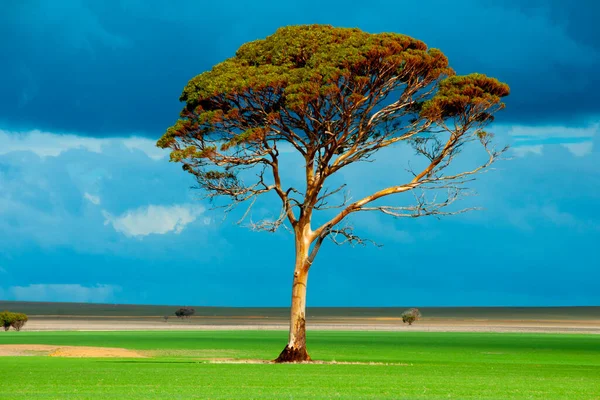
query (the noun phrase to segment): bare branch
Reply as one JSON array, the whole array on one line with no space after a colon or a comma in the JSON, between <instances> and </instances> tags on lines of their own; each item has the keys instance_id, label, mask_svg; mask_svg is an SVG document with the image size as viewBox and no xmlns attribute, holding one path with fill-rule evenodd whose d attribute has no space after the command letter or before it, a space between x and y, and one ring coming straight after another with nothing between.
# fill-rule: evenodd
<instances>
[{"instance_id":1,"label":"bare branch","mask_svg":"<svg viewBox=\"0 0 600 400\"><path fill-rule=\"evenodd\" d=\"M426 198L426 192L422 191L420 195L414 194L414 204L409 206L384 206L362 207L357 211L378 211L397 218L404 217L415 218L425 216L434 216L438 217L461 214L470 211L478 209L477 207L472 207L451 211L444 210L457 201L463 194L465 188L455 187L448 187L447 195L443 201L437 201L437 193L431 201Z\"/></svg>"},{"instance_id":2,"label":"bare branch","mask_svg":"<svg viewBox=\"0 0 600 400\"><path fill-rule=\"evenodd\" d=\"M462 127L457 131L451 133L449 138L443 147L436 144L437 153L430 154L430 164L414 177L411 181L401 185L393 186L381 190L349 205L337 215L313 232L312 240L316 239L325 231L329 231L351 213L360 211L367 205L381 198L394 194L404 193L419 188L441 186L458 188L458 184L467 178L480 172L491 165L507 148L497 151L489 147L490 141L485 137L480 138L482 144L488 155L488 160L483 164L471 170L455 174L444 176L440 174L451 162L453 158L457 155L460 148L470 137L465 137L468 127ZM400 212L395 213L392 209L375 207L376 210L398 216L405 216L442 215L440 209L454 202L456 198L449 203L440 203L436 206L431 206L427 209L418 203L410 214L405 215ZM454 185L447 185L446 182L454 182ZM479 131L475 131L474 135L478 135ZM422 150L426 152L430 150Z\"/></svg>"},{"instance_id":3,"label":"bare branch","mask_svg":"<svg viewBox=\"0 0 600 400\"><path fill-rule=\"evenodd\" d=\"M364 239L354 234L354 228L349 225L343 226L345 227L326 230L321 232L314 242L313 247L308 257L308 267L310 268L324 240L328 238L338 245L342 245L348 243L353 246L358 244L364 246L368 243L370 243L378 247L382 247L384 245L379 244L372 240L368 239Z\"/></svg>"},{"instance_id":4,"label":"bare branch","mask_svg":"<svg viewBox=\"0 0 600 400\"><path fill-rule=\"evenodd\" d=\"M251 220L247 226L254 231L264 231L273 232L277 231L280 226L285 226L286 214L285 210L283 208L280 214L276 220L265 219L255 222Z\"/></svg>"},{"instance_id":5,"label":"bare branch","mask_svg":"<svg viewBox=\"0 0 600 400\"><path fill-rule=\"evenodd\" d=\"M318 197L317 202L314 206L314 210L322 211L323 210L339 208L344 207L348 202L350 198L347 191L343 192L343 198L341 203L336 205L330 205L326 199L336 194L346 187L348 185L344 184L337 188L332 191L326 189L322 195Z\"/></svg>"},{"instance_id":6,"label":"bare branch","mask_svg":"<svg viewBox=\"0 0 600 400\"><path fill-rule=\"evenodd\" d=\"M364 239L355 234L353 228L349 226L345 226L345 227L337 229L332 229L329 235L330 239L337 245L342 245L348 243L353 246L358 245L366 246L369 242L377 247L381 247L384 245L379 244L372 240L368 239ZM342 239L338 239L339 236Z\"/></svg>"}]
</instances>

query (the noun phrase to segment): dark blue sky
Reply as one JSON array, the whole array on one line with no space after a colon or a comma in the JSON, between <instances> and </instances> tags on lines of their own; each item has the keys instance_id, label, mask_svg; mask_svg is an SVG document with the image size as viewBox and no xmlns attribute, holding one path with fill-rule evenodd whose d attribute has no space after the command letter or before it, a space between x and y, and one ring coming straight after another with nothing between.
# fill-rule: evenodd
<instances>
[{"instance_id":1,"label":"dark blue sky","mask_svg":"<svg viewBox=\"0 0 600 400\"><path fill-rule=\"evenodd\" d=\"M288 305L293 257L291 237L284 231L274 234L248 232L209 210L188 187L193 183L152 144L178 116L180 91L189 79L229 56L244 42L265 37L282 25L316 23L359 28L371 32L391 31L410 35L442 50L459 73L481 72L509 83L512 92L494 127L499 142L512 145L510 159L475 183L479 196L467 200L486 210L441 220L395 220L376 215L359 217L354 225L385 247L340 248L328 243L311 272L308 305L388 306L399 305L600 305L600 257L597 244L600 237L600 167L597 162L600 151L600 33L597 24L600 8L594 1L528 1L526 8L518 1L433 1L406 4L383 1L355 2L230 2L226 8L215 2L179 1L176 8L162 1L20 1L0 5L0 249L0 299L57 300L234 305ZM377 189L394 179L383 172L403 167L406 158L386 152L369 169L353 168L342 177L358 192ZM256 283L251 293L240 293L248 281ZM267 201L260 212L268 214L272 208Z\"/></svg>"}]
</instances>

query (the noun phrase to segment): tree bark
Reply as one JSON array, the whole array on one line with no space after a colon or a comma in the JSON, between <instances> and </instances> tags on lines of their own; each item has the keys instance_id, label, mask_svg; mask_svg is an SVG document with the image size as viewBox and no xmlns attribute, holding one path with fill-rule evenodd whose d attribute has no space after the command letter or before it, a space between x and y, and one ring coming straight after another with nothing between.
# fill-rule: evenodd
<instances>
[{"instance_id":1,"label":"tree bark","mask_svg":"<svg viewBox=\"0 0 600 400\"><path fill-rule=\"evenodd\" d=\"M299 238L296 242L296 258L292 290L291 312L289 338L287 345L275 361L279 363L288 362L302 362L311 360L306 348L306 330L305 321L306 299L306 288L308 276L308 246L303 238Z\"/></svg>"}]
</instances>

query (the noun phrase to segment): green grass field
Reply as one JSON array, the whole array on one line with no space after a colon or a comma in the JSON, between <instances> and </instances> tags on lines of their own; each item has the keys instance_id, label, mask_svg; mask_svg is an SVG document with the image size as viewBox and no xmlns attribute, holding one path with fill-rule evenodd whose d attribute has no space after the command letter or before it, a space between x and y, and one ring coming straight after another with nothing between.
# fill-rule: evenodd
<instances>
[{"instance_id":1,"label":"green grass field","mask_svg":"<svg viewBox=\"0 0 600 400\"><path fill-rule=\"evenodd\" d=\"M140 359L109 359L91 358L73 359L49 357L0 357L0 394L7 398L114 399L183 398L295 398L509 399L600 399L600 335L388 332L308 332L309 349L314 359L325 360L393 363L398 365L334 365L213 364L205 361L210 358L273 359L285 343L287 333L279 331L172 331L164 332L0 332L0 344L43 344L118 347L139 350L151 357Z\"/></svg>"}]
</instances>

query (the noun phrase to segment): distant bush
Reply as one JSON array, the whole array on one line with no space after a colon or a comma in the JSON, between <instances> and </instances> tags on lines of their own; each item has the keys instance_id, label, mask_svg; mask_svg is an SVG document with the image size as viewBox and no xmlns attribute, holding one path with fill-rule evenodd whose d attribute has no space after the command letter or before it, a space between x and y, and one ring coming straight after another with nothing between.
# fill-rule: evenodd
<instances>
[{"instance_id":1,"label":"distant bush","mask_svg":"<svg viewBox=\"0 0 600 400\"><path fill-rule=\"evenodd\" d=\"M28 320L27 314L19 313L14 313L6 311L0 313L0 325L7 332L12 326L16 331L20 331L25 324Z\"/></svg>"},{"instance_id":2,"label":"distant bush","mask_svg":"<svg viewBox=\"0 0 600 400\"><path fill-rule=\"evenodd\" d=\"M26 314L20 313L15 313L14 316L13 323L12 321L12 326L16 331L20 331L23 326L25 325L28 320L28 318Z\"/></svg>"},{"instance_id":3,"label":"distant bush","mask_svg":"<svg viewBox=\"0 0 600 400\"><path fill-rule=\"evenodd\" d=\"M180 307L175 313L175 315L179 318L189 318L195 313L195 309L191 307Z\"/></svg>"},{"instance_id":4,"label":"distant bush","mask_svg":"<svg viewBox=\"0 0 600 400\"><path fill-rule=\"evenodd\" d=\"M0 325L5 329L3 330L8 331L12 325L14 318L14 313L11 313L7 311L5 311L0 313Z\"/></svg>"},{"instance_id":5,"label":"distant bush","mask_svg":"<svg viewBox=\"0 0 600 400\"><path fill-rule=\"evenodd\" d=\"M412 308L408 310L407 310L401 314L402 319L403 323L407 323L410 325L421 318L421 314L419 310L416 308Z\"/></svg>"},{"instance_id":6,"label":"distant bush","mask_svg":"<svg viewBox=\"0 0 600 400\"><path fill-rule=\"evenodd\" d=\"M169 317L170 316L166 315L163 317L164 321L164 322L168 322Z\"/></svg>"}]
</instances>

